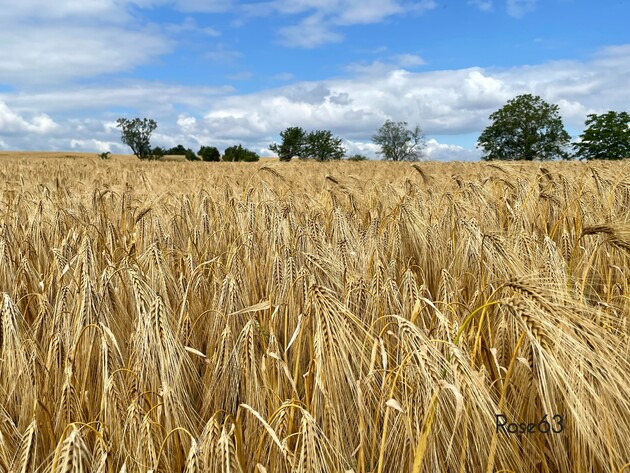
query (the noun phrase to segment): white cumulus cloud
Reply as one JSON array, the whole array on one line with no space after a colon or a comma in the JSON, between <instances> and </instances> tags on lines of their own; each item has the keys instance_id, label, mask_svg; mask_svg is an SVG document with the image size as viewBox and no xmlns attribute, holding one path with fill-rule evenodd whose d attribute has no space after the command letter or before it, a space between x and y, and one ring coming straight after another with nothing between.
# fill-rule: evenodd
<instances>
[{"instance_id":1,"label":"white cumulus cloud","mask_svg":"<svg viewBox=\"0 0 630 473\"><path fill-rule=\"evenodd\" d=\"M149 63L161 55L171 51L175 45L160 29L137 20L131 13L133 2L126 0L92 0L72 1L22 0L0 7L0 83L16 85L61 83L73 79L97 76L102 74L129 70L136 66Z\"/></svg>"},{"instance_id":2,"label":"white cumulus cloud","mask_svg":"<svg viewBox=\"0 0 630 473\"><path fill-rule=\"evenodd\" d=\"M197 121L195 117L183 115L180 115L177 120L177 124L183 133L195 133Z\"/></svg>"},{"instance_id":3,"label":"white cumulus cloud","mask_svg":"<svg viewBox=\"0 0 630 473\"><path fill-rule=\"evenodd\" d=\"M440 143L435 139L429 139L426 143L426 147L424 151L425 159L433 161L478 161L482 154L477 151L465 148L461 146L450 144Z\"/></svg>"},{"instance_id":4,"label":"white cumulus cloud","mask_svg":"<svg viewBox=\"0 0 630 473\"><path fill-rule=\"evenodd\" d=\"M22 133L48 134L54 131L58 128L58 124L46 114L42 114L34 115L29 119L17 113L7 106L4 102L0 101L0 134L7 135L24 134Z\"/></svg>"},{"instance_id":5,"label":"white cumulus cloud","mask_svg":"<svg viewBox=\"0 0 630 473\"><path fill-rule=\"evenodd\" d=\"M109 142L93 139L81 140L83 139L70 139L70 147L72 150L81 151L91 152L95 150L96 152L101 153L110 151L119 147L119 144L116 142Z\"/></svg>"},{"instance_id":6,"label":"white cumulus cloud","mask_svg":"<svg viewBox=\"0 0 630 473\"><path fill-rule=\"evenodd\" d=\"M346 76L327 80L293 83L241 95L232 88L185 87L139 81L76 89L69 87L52 87L45 91L0 92L0 138L6 147L21 149L67 149L73 139L78 146L101 150L100 143L118 143L120 134L114 122L119 115L153 117L159 122L154 144L171 146L180 143L195 150L201 143L221 148L238 143L258 151L266 149L287 126L300 126L308 130L327 129L346 140L350 152L373 155L371 137L386 119L421 125L428 138L427 155L432 159L472 159L479 155L474 148L474 140L488 123L488 116L518 94L531 93L559 106L565 124L571 133L579 134L587 114L630 109L630 89L626 86L630 72L630 45L619 45L605 48L587 60L555 61L535 65L505 68L472 68L412 72L390 63L385 67L346 72Z\"/></svg>"},{"instance_id":7,"label":"white cumulus cloud","mask_svg":"<svg viewBox=\"0 0 630 473\"><path fill-rule=\"evenodd\" d=\"M150 29L142 29L134 31L114 26L99 28L78 25L73 27L49 25L32 28L24 28L19 25L0 30L0 76L0 83L19 84L29 83L42 84L60 83L72 79L97 76L102 74L128 70L138 65L147 63L170 50L169 41Z\"/></svg>"}]
</instances>

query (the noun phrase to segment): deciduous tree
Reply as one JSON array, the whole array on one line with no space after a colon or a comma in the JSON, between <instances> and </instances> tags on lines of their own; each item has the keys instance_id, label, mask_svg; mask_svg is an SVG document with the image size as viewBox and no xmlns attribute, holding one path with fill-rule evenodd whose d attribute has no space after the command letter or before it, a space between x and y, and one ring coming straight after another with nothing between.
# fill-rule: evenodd
<instances>
[{"instance_id":1,"label":"deciduous tree","mask_svg":"<svg viewBox=\"0 0 630 473\"><path fill-rule=\"evenodd\" d=\"M346 151L342 144L342 139L334 136L330 130L317 130L311 132L306 136L304 150L305 157L312 158L319 161L336 160L342 159Z\"/></svg>"},{"instance_id":2,"label":"deciduous tree","mask_svg":"<svg viewBox=\"0 0 630 473\"><path fill-rule=\"evenodd\" d=\"M215 147L211 146L201 146L200 150L199 150L198 154L202 159L204 161L220 161L220 154L219 150Z\"/></svg>"},{"instance_id":3,"label":"deciduous tree","mask_svg":"<svg viewBox=\"0 0 630 473\"><path fill-rule=\"evenodd\" d=\"M258 161L260 158L258 154L253 151L244 148L239 143L239 145L226 148L225 153L224 151L223 161L240 161L251 162Z\"/></svg>"},{"instance_id":4,"label":"deciduous tree","mask_svg":"<svg viewBox=\"0 0 630 473\"><path fill-rule=\"evenodd\" d=\"M412 129L408 129L408 122L394 122L390 120L386 121L372 138L373 142L381 147L381 151L377 153L382 155L383 159L395 161L417 161L421 159L423 155L423 151L426 145L423 133L420 127L417 125Z\"/></svg>"},{"instance_id":5,"label":"deciduous tree","mask_svg":"<svg viewBox=\"0 0 630 473\"><path fill-rule=\"evenodd\" d=\"M281 161L289 161L294 157L303 157L305 146L306 132L300 127L289 127L280 133L282 140L281 144L273 143L269 146L270 150L276 153Z\"/></svg>"},{"instance_id":6,"label":"deciduous tree","mask_svg":"<svg viewBox=\"0 0 630 473\"><path fill-rule=\"evenodd\" d=\"M609 159L609 160L626 158L630 158L630 114L626 112L609 111L604 114L589 114L585 123L586 128L580 137L580 141L572 145L576 151L576 157L589 160L594 159Z\"/></svg>"},{"instance_id":7,"label":"deciduous tree","mask_svg":"<svg viewBox=\"0 0 630 473\"><path fill-rule=\"evenodd\" d=\"M569 159L570 156L566 149L571 138L564 128L557 105L547 103L540 97L529 94L525 94L508 101L509 102L490 116L491 124L483 131L478 140L477 147L482 148L485 154L482 159L487 160L536 160Z\"/></svg>"},{"instance_id":8,"label":"deciduous tree","mask_svg":"<svg viewBox=\"0 0 630 473\"><path fill-rule=\"evenodd\" d=\"M117 127L121 129L121 141L130 147L135 156L142 160L149 159L156 159L152 151L150 143L150 139L152 132L157 128L157 124L154 119L140 118L129 119L120 117L117 121Z\"/></svg>"}]
</instances>

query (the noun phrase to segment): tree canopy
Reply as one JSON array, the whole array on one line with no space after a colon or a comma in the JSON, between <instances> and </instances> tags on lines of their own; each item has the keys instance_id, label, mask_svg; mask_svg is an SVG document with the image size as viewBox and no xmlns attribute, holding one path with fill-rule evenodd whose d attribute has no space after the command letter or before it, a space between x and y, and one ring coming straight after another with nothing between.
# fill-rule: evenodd
<instances>
[{"instance_id":1,"label":"tree canopy","mask_svg":"<svg viewBox=\"0 0 630 473\"><path fill-rule=\"evenodd\" d=\"M289 127L280 133L282 140L280 144L272 143L269 147L270 150L276 153L281 161L289 161L294 157L303 157L304 153L306 134L304 130L300 127Z\"/></svg>"},{"instance_id":2,"label":"tree canopy","mask_svg":"<svg viewBox=\"0 0 630 473\"><path fill-rule=\"evenodd\" d=\"M163 155L171 155L184 156L187 160L192 161L198 160L197 156L191 148L187 148L180 144L176 146L166 150L162 150Z\"/></svg>"},{"instance_id":3,"label":"tree canopy","mask_svg":"<svg viewBox=\"0 0 630 473\"><path fill-rule=\"evenodd\" d=\"M342 139L334 136L330 130L317 130L309 133L306 137L304 149L305 157L312 158L319 161L338 160L344 156L346 150L342 145Z\"/></svg>"},{"instance_id":4,"label":"tree canopy","mask_svg":"<svg viewBox=\"0 0 630 473\"><path fill-rule=\"evenodd\" d=\"M156 159L152 151L150 143L150 139L152 132L157 128L157 124L154 119L140 118L129 119L120 117L117 121L117 127L121 129L121 141L130 147L135 156L142 160L149 159Z\"/></svg>"},{"instance_id":5,"label":"tree canopy","mask_svg":"<svg viewBox=\"0 0 630 473\"><path fill-rule=\"evenodd\" d=\"M276 152L281 161L287 161L296 156L303 159L311 158L322 161L342 159L346 151L342 144L343 140L333 135L331 131L327 130L317 130L307 133L300 127L289 127L280 133L282 140L281 144L273 143L269 146L270 150Z\"/></svg>"},{"instance_id":6,"label":"tree canopy","mask_svg":"<svg viewBox=\"0 0 630 473\"><path fill-rule=\"evenodd\" d=\"M557 105L547 103L540 97L529 94L525 94L508 101L506 105L492 114L489 119L493 122L483 131L478 140L477 146L484 150L483 160L534 160L569 159L569 154L566 149L570 141L570 137L564 128Z\"/></svg>"},{"instance_id":7,"label":"tree canopy","mask_svg":"<svg viewBox=\"0 0 630 473\"><path fill-rule=\"evenodd\" d=\"M589 114L585 123L586 128L580 136L580 140L572 146L576 151L576 157L589 160L596 159L606 159L610 160L628 158L630 157L630 114L623 112L609 111L604 114Z\"/></svg>"},{"instance_id":8,"label":"tree canopy","mask_svg":"<svg viewBox=\"0 0 630 473\"><path fill-rule=\"evenodd\" d=\"M258 154L253 151L244 148L240 145L233 146L226 148L223 157L223 161L238 161L251 162L258 161L260 158Z\"/></svg>"},{"instance_id":9,"label":"tree canopy","mask_svg":"<svg viewBox=\"0 0 630 473\"><path fill-rule=\"evenodd\" d=\"M202 159L204 161L220 161L221 154L217 148L213 146L201 146L198 154Z\"/></svg>"},{"instance_id":10,"label":"tree canopy","mask_svg":"<svg viewBox=\"0 0 630 473\"><path fill-rule=\"evenodd\" d=\"M376 134L372 137L372 141L381 147L381 151L377 153L382 155L384 159L395 161L417 161L421 159L423 155L423 151L426 146L424 135L420 127L416 125L413 129L408 129L408 123L403 121L401 122L394 122L388 119L379 129Z\"/></svg>"}]
</instances>

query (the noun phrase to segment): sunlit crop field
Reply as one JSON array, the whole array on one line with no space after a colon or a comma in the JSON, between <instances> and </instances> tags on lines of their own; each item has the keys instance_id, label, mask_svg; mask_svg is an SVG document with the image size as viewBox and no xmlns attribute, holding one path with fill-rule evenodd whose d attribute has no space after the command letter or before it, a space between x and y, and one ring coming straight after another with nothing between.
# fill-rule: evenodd
<instances>
[{"instance_id":1,"label":"sunlit crop field","mask_svg":"<svg viewBox=\"0 0 630 473\"><path fill-rule=\"evenodd\" d=\"M0 471L27 472L450 472L630 472L630 165L626 163L396 163L368 162L148 163L120 156L108 161L62 153L57 155L0 155Z\"/></svg>"}]
</instances>

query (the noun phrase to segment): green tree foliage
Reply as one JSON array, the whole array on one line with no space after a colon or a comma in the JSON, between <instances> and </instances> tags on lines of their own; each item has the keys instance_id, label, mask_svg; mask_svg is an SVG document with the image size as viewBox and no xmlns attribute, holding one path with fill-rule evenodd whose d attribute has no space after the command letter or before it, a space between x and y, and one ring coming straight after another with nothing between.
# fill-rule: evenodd
<instances>
[{"instance_id":1,"label":"green tree foliage","mask_svg":"<svg viewBox=\"0 0 630 473\"><path fill-rule=\"evenodd\" d=\"M570 156L566 150L570 137L564 128L557 105L547 103L541 97L525 94L508 101L502 108L490 115L491 125L484 130L478 139L477 146L484 150L483 160L549 160L558 158L569 159Z\"/></svg>"},{"instance_id":2,"label":"green tree foliage","mask_svg":"<svg viewBox=\"0 0 630 473\"><path fill-rule=\"evenodd\" d=\"M369 159L365 156L360 154L356 154L348 157L347 160L352 161L363 161Z\"/></svg>"},{"instance_id":3,"label":"green tree foliage","mask_svg":"<svg viewBox=\"0 0 630 473\"><path fill-rule=\"evenodd\" d=\"M326 161L331 159L336 160L342 159L346 151L342 144L342 138L334 137L331 131L327 130L318 130L308 133L304 142L304 158L312 158L321 161Z\"/></svg>"},{"instance_id":4,"label":"green tree foliage","mask_svg":"<svg viewBox=\"0 0 630 473\"><path fill-rule=\"evenodd\" d=\"M202 160L207 162L214 161L220 161L221 156L219 151L216 147L206 146L201 146L200 150L199 150L198 154L202 159Z\"/></svg>"},{"instance_id":5,"label":"green tree foliage","mask_svg":"<svg viewBox=\"0 0 630 473\"><path fill-rule=\"evenodd\" d=\"M272 143L269 147L270 150L276 153L281 161L289 161L294 157L304 157L306 134L304 130L300 127L289 127L280 133L282 141L279 145L276 143Z\"/></svg>"},{"instance_id":6,"label":"green tree foliage","mask_svg":"<svg viewBox=\"0 0 630 473\"><path fill-rule=\"evenodd\" d=\"M164 151L164 155L171 155L184 156L188 160L193 161L198 160L197 156L192 149L183 147L183 145L179 144L177 146Z\"/></svg>"},{"instance_id":7,"label":"green tree foliage","mask_svg":"<svg viewBox=\"0 0 630 473\"><path fill-rule=\"evenodd\" d=\"M258 161L260 158L258 154L253 151L244 148L239 143L239 145L226 148L225 153L224 151L223 161L238 161L251 162Z\"/></svg>"},{"instance_id":8,"label":"green tree foliage","mask_svg":"<svg viewBox=\"0 0 630 473\"><path fill-rule=\"evenodd\" d=\"M589 160L594 159L609 159L609 160L626 158L630 158L630 114L623 112L608 111L607 113L599 115L595 114L589 114L585 123L586 128L580 137L580 141L572 145L576 151L576 157Z\"/></svg>"},{"instance_id":9,"label":"green tree foliage","mask_svg":"<svg viewBox=\"0 0 630 473\"><path fill-rule=\"evenodd\" d=\"M157 124L154 119L140 118L129 119L120 117L117 121L117 127L121 129L121 141L130 147L135 156L142 160L151 159L155 159L150 143L150 139L152 132L157 128Z\"/></svg>"},{"instance_id":10,"label":"green tree foliage","mask_svg":"<svg viewBox=\"0 0 630 473\"><path fill-rule=\"evenodd\" d=\"M157 146L153 148L152 153L152 154L155 159L159 159L163 157L166 154L164 148Z\"/></svg>"},{"instance_id":11,"label":"green tree foliage","mask_svg":"<svg viewBox=\"0 0 630 473\"><path fill-rule=\"evenodd\" d=\"M423 155L423 151L426 145L423 133L420 127L416 125L413 129L408 129L408 122L394 122L390 120L386 121L372 138L373 142L381 147L381 151L378 154L382 155L384 159L395 161L417 161L421 159Z\"/></svg>"},{"instance_id":12,"label":"green tree foliage","mask_svg":"<svg viewBox=\"0 0 630 473\"><path fill-rule=\"evenodd\" d=\"M165 155L174 155L185 156L187 151L187 148L180 144L178 144L178 145L169 149L166 149L164 152Z\"/></svg>"},{"instance_id":13,"label":"green tree foliage","mask_svg":"<svg viewBox=\"0 0 630 473\"><path fill-rule=\"evenodd\" d=\"M289 127L280 133L282 140L281 144L274 143L269 146L269 149L277 153L281 161L287 161L296 156L302 159L312 158L321 161L326 161L330 159L342 159L345 153L345 149L342 145L342 139L334 136L330 130L317 130L307 133L300 127Z\"/></svg>"}]
</instances>

